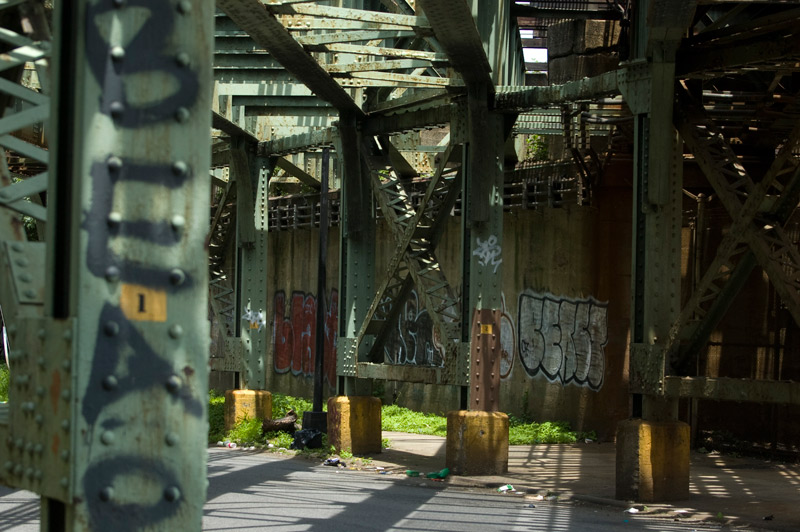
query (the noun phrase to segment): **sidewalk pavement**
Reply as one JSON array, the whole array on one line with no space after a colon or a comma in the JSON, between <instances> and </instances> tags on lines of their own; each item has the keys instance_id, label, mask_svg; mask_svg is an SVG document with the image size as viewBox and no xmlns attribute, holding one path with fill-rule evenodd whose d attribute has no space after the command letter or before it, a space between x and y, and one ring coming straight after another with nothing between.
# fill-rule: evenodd
<instances>
[{"instance_id":1,"label":"sidewalk pavement","mask_svg":"<svg viewBox=\"0 0 800 532\"><path fill-rule=\"evenodd\" d=\"M769 530L800 531L800 465L757 459L691 452L690 499L666 504L637 504L631 501L615 501L615 447L613 443L582 443L578 444L550 444L510 447L508 474L496 476L449 476L445 482L450 486L496 488L510 483L518 493L508 496L524 496L535 499L538 495L558 497L558 501L576 501L617 506L623 511L634 506L643 513L667 516L677 519L710 520L727 523L733 526L749 525ZM380 454L374 455L370 467L382 467L384 474L404 474L405 470L416 470L423 473L438 471L445 467L445 438L385 431L382 437L390 439L391 445Z\"/></svg>"}]
</instances>

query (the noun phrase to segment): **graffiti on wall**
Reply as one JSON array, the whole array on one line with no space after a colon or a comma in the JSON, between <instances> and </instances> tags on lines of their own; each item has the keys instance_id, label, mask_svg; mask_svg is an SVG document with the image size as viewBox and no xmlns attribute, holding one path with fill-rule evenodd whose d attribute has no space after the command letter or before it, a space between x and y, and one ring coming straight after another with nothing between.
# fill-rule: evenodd
<instances>
[{"instance_id":1,"label":"graffiti on wall","mask_svg":"<svg viewBox=\"0 0 800 532\"><path fill-rule=\"evenodd\" d=\"M524 292L519 296L518 317L518 348L520 360L528 375L532 377L541 373L550 381L589 387L593 390L599 390L603 383L605 367L604 348L607 342L607 302L598 302L594 298L574 299L546 294Z\"/></svg>"},{"instance_id":2,"label":"graffiti on wall","mask_svg":"<svg viewBox=\"0 0 800 532\"><path fill-rule=\"evenodd\" d=\"M490 265L494 266L493 273L496 273L498 267L502 262L501 254L503 249L499 246L497 237L492 235L485 241L481 241L481 238L476 238L477 248L473 251L473 255L478 256L479 265L484 266Z\"/></svg>"},{"instance_id":3,"label":"graffiti on wall","mask_svg":"<svg viewBox=\"0 0 800 532\"><path fill-rule=\"evenodd\" d=\"M426 309L420 307L417 291L412 290L392 331L385 342L384 350L386 363L395 364L442 367L444 363L444 347L435 333L432 319Z\"/></svg>"},{"instance_id":4,"label":"graffiti on wall","mask_svg":"<svg viewBox=\"0 0 800 532\"><path fill-rule=\"evenodd\" d=\"M275 305L273 335L274 369L278 374L290 372L294 375L311 376L315 373L314 360L316 341L316 331L317 299L314 295L298 291L293 291L288 308L285 294L282 290L275 294ZM332 289L324 321L324 373L329 385L333 387L336 382L336 348L338 313L338 291Z\"/></svg>"}]
</instances>

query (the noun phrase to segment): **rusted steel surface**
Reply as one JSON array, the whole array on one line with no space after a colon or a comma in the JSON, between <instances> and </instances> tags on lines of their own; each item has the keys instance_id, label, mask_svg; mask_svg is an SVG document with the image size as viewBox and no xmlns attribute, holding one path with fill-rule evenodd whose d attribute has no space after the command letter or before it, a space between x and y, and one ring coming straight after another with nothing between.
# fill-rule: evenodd
<instances>
[{"instance_id":1,"label":"rusted steel surface","mask_svg":"<svg viewBox=\"0 0 800 532\"><path fill-rule=\"evenodd\" d=\"M471 331L470 374L470 393L469 406L471 410L492 411L499 411L500 361L502 351L500 333L502 310L476 309L473 314Z\"/></svg>"}]
</instances>

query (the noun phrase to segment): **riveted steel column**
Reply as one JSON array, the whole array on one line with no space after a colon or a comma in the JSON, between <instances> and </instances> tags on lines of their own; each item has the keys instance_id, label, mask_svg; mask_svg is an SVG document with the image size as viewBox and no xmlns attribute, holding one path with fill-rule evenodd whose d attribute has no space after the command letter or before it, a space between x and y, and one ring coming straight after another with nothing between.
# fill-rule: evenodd
<instances>
[{"instance_id":1,"label":"riveted steel column","mask_svg":"<svg viewBox=\"0 0 800 532\"><path fill-rule=\"evenodd\" d=\"M34 355L27 363L38 369L27 385L37 399L26 423L45 427L45 441L32 445L30 468L36 480L35 456L60 476L38 490L44 494L41 530L200 530L205 497L206 471L208 318L207 313L207 254L204 243L208 227L209 197L209 147L213 3L208 1L114 0L55 2L55 80L51 145L50 227L48 246L50 270L68 273L50 276L47 287L48 317L22 327Z\"/></svg>"},{"instance_id":2,"label":"riveted steel column","mask_svg":"<svg viewBox=\"0 0 800 532\"><path fill-rule=\"evenodd\" d=\"M266 324L267 300L267 251L268 229L268 180L274 167L269 158L255 156L256 145L247 143L244 138L234 138L232 142L231 159L233 176L237 184L237 247L240 273L238 277L239 293L237 298L240 306L238 313L242 370L242 389L267 390L266 354L269 331Z\"/></svg>"},{"instance_id":3,"label":"riveted steel column","mask_svg":"<svg viewBox=\"0 0 800 532\"><path fill-rule=\"evenodd\" d=\"M464 212L462 218L463 230L463 297L462 312L463 360L469 359L470 386L469 391L469 407L474 410L495 411L499 409L499 344L494 341L500 334L499 311L502 307L503 181L503 157L504 135L502 117L488 109L489 87L481 84L468 87L468 142L466 146L463 197Z\"/></svg>"},{"instance_id":4,"label":"riveted steel column","mask_svg":"<svg viewBox=\"0 0 800 532\"><path fill-rule=\"evenodd\" d=\"M368 337L358 347L356 341L359 330L366 316L374 294L375 234L376 224L373 200L368 175L362 170L361 151L361 136L354 118L343 115L340 121L340 139L336 147L342 166L342 188L340 238L340 293L339 338L337 352L337 375L341 377L337 390L339 394L352 395L370 394L369 384L356 378L356 362L366 361L372 342Z\"/></svg>"}]
</instances>

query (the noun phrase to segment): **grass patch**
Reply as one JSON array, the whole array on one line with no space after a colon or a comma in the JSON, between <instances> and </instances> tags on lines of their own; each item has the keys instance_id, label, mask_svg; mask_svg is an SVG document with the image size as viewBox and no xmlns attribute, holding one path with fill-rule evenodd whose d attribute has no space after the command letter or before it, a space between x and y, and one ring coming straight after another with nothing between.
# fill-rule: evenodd
<instances>
[{"instance_id":1,"label":"grass patch","mask_svg":"<svg viewBox=\"0 0 800 532\"><path fill-rule=\"evenodd\" d=\"M446 436L446 430L447 426L446 419L442 416L417 412L395 405L382 406L382 429L386 431L391 431L440 436Z\"/></svg>"},{"instance_id":2,"label":"grass patch","mask_svg":"<svg viewBox=\"0 0 800 532\"><path fill-rule=\"evenodd\" d=\"M567 422L548 422L538 423L529 421L511 416L509 416L509 445L526 445L556 443L573 443L584 440L585 438L596 439L596 434L592 431L588 433L572 431Z\"/></svg>"},{"instance_id":3,"label":"grass patch","mask_svg":"<svg viewBox=\"0 0 800 532\"><path fill-rule=\"evenodd\" d=\"M0 402L8 402L8 395L10 376L9 370L5 363L0 363Z\"/></svg>"},{"instance_id":4,"label":"grass patch","mask_svg":"<svg viewBox=\"0 0 800 532\"><path fill-rule=\"evenodd\" d=\"M276 419L284 417L289 410L293 409L298 417L298 421L302 422L303 413L309 411L313 411L313 403L308 400L281 394L271 393L272 407L272 418ZM323 411L327 410L326 404L323 404Z\"/></svg>"}]
</instances>

